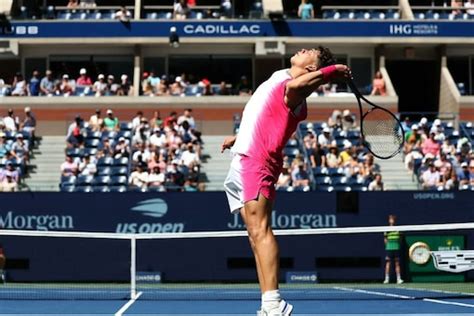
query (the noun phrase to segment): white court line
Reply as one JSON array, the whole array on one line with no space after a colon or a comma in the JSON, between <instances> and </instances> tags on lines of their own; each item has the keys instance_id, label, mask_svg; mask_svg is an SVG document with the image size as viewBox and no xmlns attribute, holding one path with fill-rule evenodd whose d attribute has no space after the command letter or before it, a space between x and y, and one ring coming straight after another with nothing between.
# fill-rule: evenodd
<instances>
[{"instance_id":1,"label":"white court line","mask_svg":"<svg viewBox=\"0 0 474 316\"><path fill-rule=\"evenodd\" d=\"M390 297L392 297L404 299L415 300L416 298L412 296L399 295L397 294L372 291L358 289L354 289L342 287L334 287L334 289L345 291L360 293L375 295ZM474 308L474 304L469 304L451 301L446 301L435 299L423 298L422 300L426 302L430 302L440 304L459 306L463 307Z\"/></svg>"},{"instance_id":2,"label":"white court line","mask_svg":"<svg viewBox=\"0 0 474 316\"><path fill-rule=\"evenodd\" d=\"M425 301L442 304L454 305L459 306L471 308L474 308L474 304L469 304L457 302L445 301L435 299L431 299L425 298L427 299L422 299Z\"/></svg>"},{"instance_id":3,"label":"white court line","mask_svg":"<svg viewBox=\"0 0 474 316\"><path fill-rule=\"evenodd\" d=\"M137 299L141 296L143 292L138 292L136 296L128 301L126 304L121 307L119 311L118 311L113 315L118 316L122 316L125 311L132 305L134 304Z\"/></svg>"}]
</instances>

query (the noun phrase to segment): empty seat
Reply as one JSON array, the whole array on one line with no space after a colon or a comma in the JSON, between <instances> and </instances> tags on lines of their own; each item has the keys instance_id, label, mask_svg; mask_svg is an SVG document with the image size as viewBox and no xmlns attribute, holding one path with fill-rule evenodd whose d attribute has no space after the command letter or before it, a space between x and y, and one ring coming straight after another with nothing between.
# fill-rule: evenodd
<instances>
[{"instance_id":1,"label":"empty seat","mask_svg":"<svg viewBox=\"0 0 474 316\"><path fill-rule=\"evenodd\" d=\"M118 166L116 167L112 167L110 170L110 175L116 176L121 175L128 175L128 167L124 166Z\"/></svg>"},{"instance_id":2,"label":"empty seat","mask_svg":"<svg viewBox=\"0 0 474 316\"><path fill-rule=\"evenodd\" d=\"M330 185L317 185L315 189L317 190L315 191L319 191L330 192L334 190L334 187Z\"/></svg>"},{"instance_id":3,"label":"empty seat","mask_svg":"<svg viewBox=\"0 0 474 316\"><path fill-rule=\"evenodd\" d=\"M100 142L100 140L98 139L86 139L85 144L86 148L97 148L99 146Z\"/></svg>"},{"instance_id":4,"label":"empty seat","mask_svg":"<svg viewBox=\"0 0 474 316\"><path fill-rule=\"evenodd\" d=\"M91 186L77 186L79 187L75 187L74 192L84 192L86 193L93 192L93 190Z\"/></svg>"},{"instance_id":5,"label":"empty seat","mask_svg":"<svg viewBox=\"0 0 474 316\"><path fill-rule=\"evenodd\" d=\"M106 166L104 167L99 167L97 173L98 176L110 176L112 174L111 169L111 167Z\"/></svg>"},{"instance_id":6,"label":"empty seat","mask_svg":"<svg viewBox=\"0 0 474 316\"><path fill-rule=\"evenodd\" d=\"M94 156L98 153L98 149L96 148L84 148L84 155Z\"/></svg>"},{"instance_id":7,"label":"empty seat","mask_svg":"<svg viewBox=\"0 0 474 316\"><path fill-rule=\"evenodd\" d=\"M123 130L125 131L120 131L117 136L116 138L118 138L123 137L130 140L132 137L132 132L127 130Z\"/></svg>"},{"instance_id":8,"label":"empty seat","mask_svg":"<svg viewBox=\"0 0 474 316\"><path fill-rule=\"evenodd\" d=\"M107 185L111 182L111 178L108 176L97 176L93 179L92 183L94 186Z\"/></svg>"},{"instance_id":9,"label":"empty seat","mask_svg":"<svg viewBox=\"0 0 474 316\"><path fill-rule=\"evenodd\" d=\"M315 167L317 168L313 168L313 172L315 176L321 175L325 175L325 176L329 174L328 169L324 167Z\"/></svg>"},{"instance_id":10,"label":"empty seat","mask_svg":"<svg viewBox=\"0 0 474 316\"><path fill-rule=\"evenodd\" d=\"M113 165L116 166L128 166L129 163L129 159L126 157L121 157L123 158L119 158L113 159Z\"/></svg>"},{"instance_id":11,"label":"empty seat","mask_svg":"<svg viewBox=\"0 0 474 316\"><path fill-rule=\"evenodd\" d=\"M80 186L84 186L91 185L94 179L94 177L90 175L80 175L77 177L76 184L76 185Z\"/></svg>"},{"instance_id":12,"label":"empty seat","mask_svg":"<svg viewBox=\"0 0 474 316\"><path fill-rule=\"evenodd\" d=\"M132 129L132 123L130 122L121 122L120 125L120 130L123 131L131 131Z\"/></svg>"},{"instance_id":13,"label":"empty seat","mask_svg":"<svg viewBox=\"0 0 474 316\"><path fill-rule=\"evenodd\" d=\"M125 192L127 191L127 187L125 186L110 186L109 188L109 192Z\"/></svg>"},{"instance_id":14,"label":"empty seat","mask_svg":"<svg viewBox=\"0 0 474 316\"><path fill-rule=\"evenodd\" d=\"M74 192L76 188L73 184L69 184L67 185L60 185L60 191L63 192Z\"/></svg>"},{"instance_id":15,"label":"empty seat","mask_svg":"<svg viewBox=\"0 0 474 316\"><path fill-rule=\"evenodd\" d=\"M286 156L290 157L294 157L300 153L299 149L297 148L284 148L283 153Z\"/></svg>"},{"instance_id":16,"label":"empty seat","mask_svg":"<svg viewBox=\"0 0 474 316\"><path fill-rule=\"evenodd\" d=\"M110 185L114 186L127 185L128 181L127 180L127 176L112 176L110 179Z\"/></svg>"},{"instance_id":17,"label":"empty seat","mask_svg":"<svg viewBox=\"0 0 474 316\"><path fill-rule=\"evenodd\" d=\"M92 188L93 192L110 192L110 188L108 186L98 185L100 186L95 186Z\"/></svg>"},{"instance_id":18,"label":"empty seat","mask_svg":"<svg viewBox=\"0 0 474 316\"><path fill-rule=\"evenodd\" d=\"M113 163L114 159L110 157L104 157L100 158L97 162L97 166L111 166Z\"/></svg>"},{"instance_id":19,"label":"empty seat","mask_svg":"<svg viewBox=\"0 0 474 316\"><path fill-rule=\"evenodd\" d=\"M80 157L81 155L81 150L78 148L70 148L66 149L66 156L76 157Z\"/></svg>"},{"instance_id":20,"label":"empty seat","mask_svg":"<svg viewBox=\"0 0 474 316\"><path fill-rule=\"evenodd\" d=\"M101 132L99 131L94 131L88 130L86 136L86 138L95 139L93 138L97 139L100 139L101 137Z\"/></svg>"}]
</instances>

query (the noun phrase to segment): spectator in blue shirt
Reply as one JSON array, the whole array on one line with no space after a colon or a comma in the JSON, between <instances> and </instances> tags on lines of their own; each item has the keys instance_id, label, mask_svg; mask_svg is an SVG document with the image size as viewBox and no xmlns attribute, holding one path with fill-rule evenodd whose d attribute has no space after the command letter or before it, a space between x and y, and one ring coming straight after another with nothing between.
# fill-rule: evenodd
<instances>
[{"instance_id":1,"label":"spectator in blue shirt","mask_svg":"<svg viewBox=\"0 0 474 316\"><path fill-rule=\"evenodd\" d=\"M39 72L35 70L33 73L29 83L27 87L29 96L38 96L40 92L40 83L41 81L39 77Z\"/></svg>"},{"instance_id":2,"label":"spectator in blue shirt","mask_svg":"<svg viewBox=\"0 0 474 316\"><path fill-rule=\"evenodd\" d=\"M298 9L298 17L299 17L303 20L310 19L314 19L314 9L312 4L307 2L309 1L307 0L302 0L300 5Z\"/></svg>"}]
</instances>

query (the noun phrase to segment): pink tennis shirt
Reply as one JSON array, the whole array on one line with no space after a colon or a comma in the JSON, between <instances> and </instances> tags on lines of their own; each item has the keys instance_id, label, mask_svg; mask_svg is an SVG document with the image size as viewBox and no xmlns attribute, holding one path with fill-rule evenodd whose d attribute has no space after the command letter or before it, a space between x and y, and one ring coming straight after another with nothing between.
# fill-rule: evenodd
<instances>
[{"instance_id":1,"label":"pink tennis shirt","mask_svg":"<svg viewBox=\"0 0 474 316\"><path fill-rule=\"evenodd\" d=\"M287 69L276 72L266 81L260 85L246 105L243 113L238 135L232 150L234 154L240 155L240 171L243 188L243 201L257 199L259 191L270 199L274 199L274 186L281 171L283 156L282 152L287 142L296 129L299 122L307 118L307 106L305 100L294 111L287 107L284 100L287 81L292 79Z\"/></svg>"}]
</instances>

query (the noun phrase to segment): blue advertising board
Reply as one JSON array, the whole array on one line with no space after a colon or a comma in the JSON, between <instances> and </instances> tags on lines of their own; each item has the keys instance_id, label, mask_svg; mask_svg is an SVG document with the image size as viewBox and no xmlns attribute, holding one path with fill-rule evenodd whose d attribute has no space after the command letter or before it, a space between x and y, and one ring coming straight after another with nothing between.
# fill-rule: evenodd
<instances>
[{"instance_id":1,"label":"blue advertising board","mask_svg":"<svg viewBox=\"0 0 474 316\"><path fill-rule=\"evenodd\" d=\"M239 216L230 214L224 192L184 193L171 193L2 193L0 207L0 229L14 229L133 233L143 233L244 230L244 226ZM361 192L358 196L358 210L347 212L338 208L342 198L335 193L309 192L278 193L272 216L272 226L276 229L320 228L386 225L388 214L397 214L399 224L423 224L471 222L474 214L471 192ZM11 262L24 260L20 267L13 267L9 273L13 279L22 281L39 280L52 276L58 281L74 279L87 280L127 280L130 269L130 244L128 240L113 240L34 238L0 236L6 254ZM216 238L193 240L138 240L137 245L137 270L146 273L161 272L160 277L165 281L220 280L255 280L251 251L246 238ZM318 271L318 279L329 280L340 278L370 279L379 277L384 255L383 236L362 234L348 238L334 235L279 237L282 260L282 274L291 271ZM328 259L341 257L348 258L369 258L367 267L361 270L344 269L323 265ZM470 232L466 237L467 247L474 247L474 233Z\"/></svg>"},{"instance_id":2,"label":"blue advertising board","mask_svg":"<svg viewBox=\"0 0 474 316\"><path fill-rule=\"evenodd\" d=\"M287 36L310 37L453 37L470 38L474 37L474 22L464 21L451 22L447 21L428 22L424 21L287 21L281 22L259 21L147 21L124 23L117 21L66 21L38 21L30 22L16 21L7 26L0 27L0 38L84 38L147 37L152 38L169 36L171 27L176 27L178 35L182 37L270 37Z\"/></svg>"}]
</instances>

